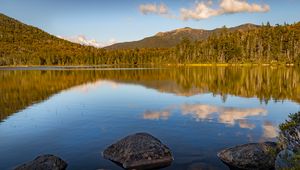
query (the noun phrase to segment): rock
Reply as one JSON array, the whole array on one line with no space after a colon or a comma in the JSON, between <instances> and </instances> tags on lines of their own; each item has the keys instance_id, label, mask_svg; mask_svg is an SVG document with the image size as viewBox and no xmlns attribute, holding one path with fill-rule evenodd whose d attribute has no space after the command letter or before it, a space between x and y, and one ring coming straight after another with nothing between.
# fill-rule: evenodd
<instances>
[{"instance_id":1,"label":"rock","mask_svg":"<svg viewBox=\"0 0 300 170\"><path fill-rule=\"evenodd\" d=\"M281 150L283 151L279 152L276 158L275 165L275 169L277 170L288 169L292 169L290 168L294 167L294 165L292 160L295 154L293 154L295 153L289 150Z\"/></svg>"},{"instance_id":2,"label":"rock","mask_svg":"<svg viewBox=\"0 0 300 170\"><path fill-rule=\"evenodd\" d=\"M67 163L63 160L60 158L53 155L41 155L43 156L39 156L32 161L29 162L25 164L19 166L14 170L65 170L67 167Z\"/></svg>"},{"instance_id":3,"label":"rock","mask_svg":"<svg viewBox=\"0 0 300 170\"><path fill-rule=\"evenodd\" d=\"M270 142L267 142L263 143L252 143L238 146L231 148L226 149L219 152L217 156L225 163L232 168L244 169L246 170L255 169L260 170L274 169L274 166L275 158L278 152L277 145L276 143Z\"/></svg>"},{"instance_id":4,"label":"rock","mask_svg":"<svg viewBox=\"0 0 300 170\"><path fill-rule=\"evenodd\" d=\"M280 144L282 149L287 149L295 152L299 152L300 150L300 125L292 127L291 127L288 129L280 132L278 140Z\"/></svg>"},{"instance_id":5,"label":"rock","mask_svg":"<svg viewBox=\"0 0 300 170\"><path fill-rule=\"evenodd\" d=\"M105 149L103 153L103 157L110 160L122 165L126 169L150 169L164 167L170 165L173 159L170 149L159 141L158 139L146 133L136 133L138 134L131 135L124 138L112 145Z\"/></svg>"}]
</instances>

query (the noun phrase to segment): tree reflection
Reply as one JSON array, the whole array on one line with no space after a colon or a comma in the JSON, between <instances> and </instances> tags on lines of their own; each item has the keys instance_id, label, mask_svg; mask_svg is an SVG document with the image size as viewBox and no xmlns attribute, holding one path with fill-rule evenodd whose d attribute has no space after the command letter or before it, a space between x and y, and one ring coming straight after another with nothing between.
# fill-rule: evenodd
<instances>
[{"instance_id":1,"label":"tree reflection","mask_svg":"<svg viewBox=\"0 0 300 170\"><path fill-rule=\"evenodd\" d=\"M215 95L221 95L225 102L227 95L234 95L244 97L257 97L263 102L267 102L272 99L277 100L283 100L288 99L300 103L300 69L296 68L276 67L277 68L266 67L180 67L178 68L156 69L131 69L91 70L62 70L24 71L26 70L12 71L4 70L0 71L0 120L4 119L8 116L35 103L40 102L61 91L75 86L90 83L95 83L101 80L107 80L119 83L129 83L136 84L155 89L161 92L165 92L183 96L189 96L204 93L211 93ZM219 118L225 122L232 122L228 118L225 110L223 116ZM247 126L242 121L242 126ZM163 117L167 117L164 112Z\"/></svg>"}]
</instances>

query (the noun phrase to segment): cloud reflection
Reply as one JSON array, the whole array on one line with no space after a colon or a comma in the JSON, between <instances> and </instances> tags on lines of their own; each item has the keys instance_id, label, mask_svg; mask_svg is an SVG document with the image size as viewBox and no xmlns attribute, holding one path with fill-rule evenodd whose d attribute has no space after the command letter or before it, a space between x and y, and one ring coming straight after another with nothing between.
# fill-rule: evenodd
<instances>
[{"instance_id":1,"label":"cloud reflection","mask_svg":"<svg viewBox=\"0 0 300 170\"><path fill-rule=\"evenodd\" d=\"M230 108L220 107L219 114L219 122L227 124L234 125L237 120L242 120L248 117L261 116L266 116L268 111L262 108L252 108L248 109L242 108Z\"/></svg>"},{"instance_id":2,"label":"cloud reflection","mask_svg":"<svg viewBox=\"0 0 300 170\"><path fill-rule=\"evenodd\" d=\"M210 119L213 113L219 112L218 111L218 107L208 105L200 104L192 104L194 105L188 104L182 104L181 107L182 115L187 115L191 114L198 120Z\"/></svg>"},{"instance_id":3,"label":"cloud reflection","mask_svg":"<svg viewBox=\"0 0 300 170\"><path fill-rule=\"evenodd\" d=\"M143 116L143 119L152 120L158 120L162 119L163 120L167 120L170 116L170 111L166 110L167 111L155 111L157 112L153 111L155 112L151 111L146 111Z\"/></svg>"},{"instance_id":4,"label":"cloud reflection","mask_svg":"<svg viewBox=\"0 0 300 170\"><path fill-rule=\"evenodd\" d=\"M221 123L228 125L233 126L237 123L240 128L253 129L256 127L255 124L249 123L246 119L250 117L261 116L267 116L267 110L263 108L238 108L230 107L216 106L204 104L183 104L176 107L170 107L161 111L146 111L143 115L143 119L154 120L158 120L160 119L167 120L171 115L172 110L179 109L182 115L186 116L190 115L198 121L211 120L215 118ZM265 132L271 136L275 135L269 125L264 124Z\"/></svg>"},{"instance_id":5,"label":"cloud reflection","mask_svg":"<svg viewBox=\"0 0 300 170\"><path fill-rule=\"evenodd\" d=\"M255 124L252 124L250 123L246 120L239 120L239 124L240 128L250 129L254 129L256 127Z\"/></svg>"},{"instance_id":6,"label":"cloud reflection","mask_svg":"<svg viewBox=\"0 0 300 170\"><path fill-rule=\"evenodd\" d=\"M89 83L78 86L72 88L72 90L76 90L83 93L87 93L96 89L103 86L107 86L111 88L112 89L117 89L119 85L118 83L112 81L100 80L98 81Z\"/></svg>"},{"instance_id":7,"label":"cloud reflection","mask_svg":"<svg viewBox=\"0 0 300 170\"><path fill-rule=\"evenodd\" d=\"M202 120L211 119L214 114L216 114L220 123L228 124L229 125L233 125L238 121L241 128L247 128L252 129L256 126L248 123L245 119L249 117L258 116L266 116L268 111L262 108L238 108L228 107L216 106L201 104L185 104L181 106L181 110L183 115L192 115L198 120Z\"/></svg>"},{"instance_id":8,"label":"cloud reflection","mask_svg":"<svg viewBox=\"0 0 300 170\"><path fill-rule=\"evenodd\" d=\"M263 127L263 131L262 140L268 140L276 138L278 135L278 130L277 126L274 125L270 122L264 122L263 126L261 127Z\"/></svg>"}]
</instances>

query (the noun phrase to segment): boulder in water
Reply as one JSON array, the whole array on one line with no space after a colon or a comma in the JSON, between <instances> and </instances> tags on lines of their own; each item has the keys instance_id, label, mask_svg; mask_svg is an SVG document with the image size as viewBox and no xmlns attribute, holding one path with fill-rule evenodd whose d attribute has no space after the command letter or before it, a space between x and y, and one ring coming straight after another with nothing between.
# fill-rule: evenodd
<instances>
[{"instance_id":1,"label":"boulder in water","mask_svg":"<svg viewBox=\"0 0 300 170\"><path fill-rule=\"evenodd\" d=\"M67 167L67 163L63 160L60 158L53 155L42 155L40 156L39 156L33 160L29 162L19 166L14 169L16 170L65 170Z\"/></svg>"},{"instance_id":2,"label":"boulder in water","mask_svg":"<svg viewBox=\"0 0 300 170\"><path fill-rule=\"evenodd\" d=\"M230 167L233 168L249 170L255 169L258 170L263 170L274 169L274 165L276 156L278 152L277 145L276 143L270 142L266 142L264 143L252 143L238 146L231 148L226 149L219 152L217 156L225 163Z\"/></svg>"},{"instance_id":3,"label":"boulder in water","mask_svg":"<svg viewBox=\"0 0 300 170\"><path fill-rule=\"evenodd\" d=\"M103 157L117 163L121 165L126 169L150 169L164 167L170 165L173 160L172 154L169 148L165 145L161 143L161 141L149 134L145 133L136 133L138 134L131 135L124 138L112 145L105 149L103 153Z\"/></svg>"}]
</instances>

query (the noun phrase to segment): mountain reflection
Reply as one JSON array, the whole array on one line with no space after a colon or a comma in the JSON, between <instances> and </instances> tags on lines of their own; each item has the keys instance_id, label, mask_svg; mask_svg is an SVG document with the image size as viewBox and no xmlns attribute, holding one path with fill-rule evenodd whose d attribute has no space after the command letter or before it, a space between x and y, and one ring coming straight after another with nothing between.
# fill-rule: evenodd
<instances>
[{"instance_id":1,"label":"mountain reflection","mask_svg":"<svg viewBox=\"0 0 300 170\"><path fill-rule=\"evenodd\" d=\"M280 67L276 68L268 67L198 67L194 68L178 67L179 68L155 69L148 69L94 70L20 70L16 71L8 70L0 70L0 120L4 119L8 116L33 104L47 99L51 96L58 93L63 90L86 84L80 90L85 91L90 89L94 82L95 88L100 88L98 83L105 81L109 81L117 83L123 83L136 84L162 92L170 93L182 96L190 96L205 93L211 93L214 95L221 95L223 100L226 101L226 95L232 95L246 97L255 97L266 103L270 100L284 100L288 99L300 103L300 68L292 68ZM184 114L190 114L201 120L213 116L213 113L218 112L220 121L232 125L239 119L249 116L260 116L266 114L263 110L230 110L230 108L222 109L209 106L182 106L185 110ZM169 115L166 113L149 114L145 117L156 119L166 119ZM254 127L246 122L238 122L243 127Z\"/></svg>"},{"instance_id":2,"label":"mountain reflection","mask_svg":"<svg viewBox=\"0 0 300 170\"><path fill-rule=\"evenodd\" d=\"M89 83L82 85L74 87L72 87L72 90L76 90L83 93L87 93L98 88L100 88L104 86L108 86L112 88L110 89L114 89L118 88L119 84L119 83L114 82L110 81L100 80L98 81L97 81L93 83Z\"/></svg>"}]
</instances>

